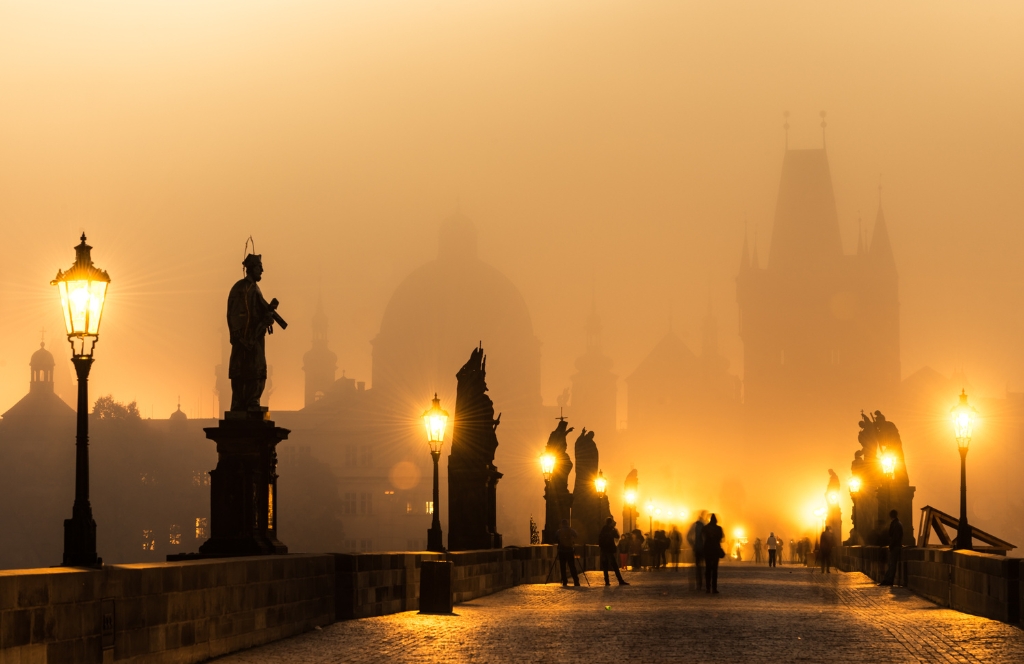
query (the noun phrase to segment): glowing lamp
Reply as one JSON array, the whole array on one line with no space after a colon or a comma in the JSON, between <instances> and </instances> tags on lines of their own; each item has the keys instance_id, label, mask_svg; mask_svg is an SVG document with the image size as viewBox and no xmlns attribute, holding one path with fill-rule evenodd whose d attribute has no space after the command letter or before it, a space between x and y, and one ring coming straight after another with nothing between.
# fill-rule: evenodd
<instances>
[{"instance_id":1,"label":"glowing lamp","mask_svg":"<svg viewBox=\"0 0 1024 664\"><path fill-rule=\"evenodd\" d=\"M653 513L654 507L653 502L649 501L646 505L645 507L649 514Z\"/></svg>"},{"instance_id":2,"label":"glowing lamp","mask_svg":"<svg viewBox=\"0 0 1024 664\"><path fill-rule=\"evenodd\" d=\"M839 495L837 491L833 491L828 493L828 502L834 505L838 504L839 499Z\"/></svg>"},{"instance_id":3,"label":"glowing lamp","mask_svg":"<svg viewBox=\"0 0 1024 664\"><path fill-rule=\"evenodd\" d=\"M631 506L635 505L637 496L635 490L627 490L624 496L626 504Z\"/></svg>"},{"instance_id":4,"label":"glowing lamp","mask_svg":"<svg viewBox=\"0 0 1024 664\"><path fill-rule=\"evenodd\" d=\"M428 444L432 453L440 453L443 443L449 415L448 412L442 409L436 392L431 407L425 411L422 416L427 435Z\"/></svg>"},{"instance_id":5,"label":"glowing lamp","mask_svg":"<svg viewBox=\"0 0 1024 664\"><path fill-rule=\"evenodd\" d=\"M849 489L851 493L859 493L862 483L861 478L854 476L849 479L848 482Z\"/></svg>"},{"instance_id":6,"label":"glowing lamp","mask_svg":"<svg viewBox=\"0 0 1024 664\"><path fill-rule=\"evenodd\" d=\"M594 481L596 491L599 496L603 498L605 496L607 484L607 480L603 476L603 472L599 470L599 473L597 477Z\"/></svg>"},{"instance_id":7,"label":"glowing lamp","mask_svg":"<svg viewBox=\"0 0 1024 664\"><path fill-rule=\"evenodd\" d=\"M826 508L820 507L816 509L815 508L814 515L817 517L821 518L825 516L827 512Z\"/></svg>"},{"instance_id":8,"label":"glowing lamp","mask_svg":"<svg viewBox=\"0 0 1024 664\"><path fill-rule=\"evenodd\" d=\"M91 247L86 244L86 237L83 232L80 244L75 247L76 259L73 265L66 271L59 270L51 285L58 286L68 338L75 356L84 357L91 357L97 341L106 292L110 281L108 273L95 267L91 259Z\"/></svg>"},{"instance_id":9,"label":"glowing lamp","mask_svg":"<svg viewBox=\"0 0 1024 664\"><path fill-rule=\"evenodd\" d=\"M894 476L896 464L896 459L894 455L890 454L884 454L881 459L881 464L883 473L888 479L892 479Z\"/></svg>"},{"instance_id":10,"label":"glowing lamp","mask_svg":"<svg viewBox=\"0 0 1024 664\"><path fill-rule=\"evenodd\" d=\"M973 429L976 419L976 410L968 404L968 397L963 389L957 406L951 408L951 413L956 441L959 449L966 451L969 447L973 433Z\"/></svg>"},{"instance_id":11,"label":"glowing lamp","mask_svg":"<svg viewBox=\"0 0 1024 664\"><path fill-rule=\"evenodd\" d=\"M544 453L540 458L542 473L545 481L549 481L552 477L556 461L555 456L549 453Z\"/></svg>"}]
</instances>

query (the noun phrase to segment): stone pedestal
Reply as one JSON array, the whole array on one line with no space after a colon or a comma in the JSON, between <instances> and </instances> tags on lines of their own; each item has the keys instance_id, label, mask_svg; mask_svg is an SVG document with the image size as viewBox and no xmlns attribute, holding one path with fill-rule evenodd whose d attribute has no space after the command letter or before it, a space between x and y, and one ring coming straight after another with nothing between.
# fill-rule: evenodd
<instances>
[{"instance_id":1,"label":"stone pedestal","mask_svg":"<svg viewBox=\"0 0 1024 664\"><path fill-rule=\"evenodd\" d=\"M289 436L289 430L275 426L265 409L259 412L227 412L217 427L205 428L206 436L217 443L218 465L211 473L211 538L200 547L199 556L243 556L287 553L287 547L278 540L277 501L276 445Z\"/></svg>"},{"instance_id":2,"label":"stone pedestal","mask_svg":"<svg viewBox=\"0 0 1024 664\"><path fill-rule=\"evenodd\" d=\"M454 564L450 561L423 561L421 565L419 606L421 613L451 614L453 610L453 598L452 585Z\"/></svg>"}]
</instances>

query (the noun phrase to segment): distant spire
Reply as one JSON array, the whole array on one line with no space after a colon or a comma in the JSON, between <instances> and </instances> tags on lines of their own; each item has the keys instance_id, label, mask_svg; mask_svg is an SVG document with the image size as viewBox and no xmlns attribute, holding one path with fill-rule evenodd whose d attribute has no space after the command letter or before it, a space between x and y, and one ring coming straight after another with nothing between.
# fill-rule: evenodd
<instances>
[{"instance_id":1,"label":"distant spire","mask_svg":"<svg viewBox=\"0 0 1024 664\"><path fill-rule=\"evenodd\" d=\"M759 269L758 239L758 232L755 226L754 235L754 239L752 255L751 266L755 269Z\"/></svg>"},{"instance_id":2,"label":"distant spire","mask_svg":"<svg viewBox=\"0 0 1024 664\"><path fill-rule=\"evenodd\" d=\"M872 260L876 263L877 267L896 272L896 266L890 239L882 206L879 204L873 231L871 237L870 246L868 253Z\"/></svg>"},{"instance_id":3,"label":"distant spire","mask_svg":"<svg viewBox=\"0 0 1024 664\"><path fill-rule=\"evenodd\" d=\"M740 270L741 273L747 270L751 267L748 237L747 225L745 221L744 228L744 235L741 255Z\"/></svg>"},{"instance_id":4,"label":"distant spire","mask_svg":"<svg viewBox=\"0 0 1024 664\"><path fill-rule=\"evenodd\" d=\"M789 121L788 123L789 112L787 109L784 113L784 126L783 124L785 139L785 149L788 150L788 139Z\"/></svg>"},{"instance_id":5,"label":"distant spire","mask_svg":"<svg viewBox=\"0 0 1024 664\"><path fill-rule=\"evenodd\" d=\"M822 110L820 113L821 121L820 125L822 130L822 148L825 149L826 147L826 141L825 130L827 126L826 117L826 111Z\"/></svg>"}]
</instances>

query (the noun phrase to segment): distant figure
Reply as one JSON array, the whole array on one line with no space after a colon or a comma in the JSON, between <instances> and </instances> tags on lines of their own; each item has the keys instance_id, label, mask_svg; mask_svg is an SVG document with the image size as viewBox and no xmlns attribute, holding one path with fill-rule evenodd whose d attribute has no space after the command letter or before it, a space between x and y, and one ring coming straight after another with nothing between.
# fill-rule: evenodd
<instances>
[{"instance_id":1,"label":"distant figure","mask_svg":"<svg viewBox=\"0 0 1024 664\"><path fill-rule=\"evenodd\" d=\"M638 529L636 529L632 532L632 536L630 546L631 566L634 572L641 569L641 561L643 549L644 539L642 532Z\"/></svg>"},{"instance_id":2,"label":"distant figure","mask_svg":"<svg viewBox=\"0 0 1024 664\"><path fill-rule=\"evenodd\" d=\"M772 531L766 543L768 551L768 567L776 567L778 545L778 541L773 532Z\"/></svg>"},{"instance_id":3,"label":"distant figure","mask_svg":"<svg viewBox=\"0 0 1024 664\"><path fill-rule=\"evenodd\" d=\"M652 550L654 557L654 567L657 569L667 566L667 560L666 553L669 546L670 542L664 530L660 530L655 533Z\"/></svg>"},{"instance_id":4,"label":"distant figure","mask_svg":"<svg viewBox=\"0 0 1024 664\"><path fill-rule=\"evenodd\" d=\"M898 567L901 561L904 534L903 527L898 518L898 513L895 509L890 511L891 522L889 527L888 540L889 553L888 568L882 582L878 585L885 586L893 586L896 578Z\"/></svg>"},{"instance_id":5,"label":"distant figure","mask_svg":"<svg viewBox=\"0 0 1024 664\"><path fill-rule=\"evenodd\" d=\"M632 533L626 531L618 542L619 566L624 569L625 569L629 563L630 550L632 539Z\"/></svg>"},{"instance_id":6,"label":"distant figure","mask_svg":"<svg viewBox=\"0 0 1024 664\"><path fill-rule=\"evenodd\" d=\"M672 562L677 572L679 569L679 563L680 551L682 543L682 536L677 527L673 525L669 537L671 550Z\"/></svg>"},{"instance_id":7,"label":"distant figure","mask_svg":"<svg viewBox=\"0 0 1024 664\"><path fill-rule=\"evenodd\" d=\"M724 531L718 524L716 515L712 514L708 523L703 529L703 549L705 561L705 585L708 593L718 594L717 586L719 561L725 554L721 544L724 538Z\"/></svg>"},{"instance_id":8,"label":"distant figure","mask_svg":"<svg viewBox=\"0 0 1024 664\"><path fill-rule=\"evenodd\" d=\"M832 555L835 544L835 540L830 524L821 535L819 549L819 560L821 567L823 573L830 573Z\"/></svg>"},{"instance_id":9,"label":"distant figure","mask_svg":"<svg viewBox=\"0 0 1024 664\"><path fill-rule=\"evenodd\" d=\"M706 512L701 511L698 518L691 526L687 535L687 541L691 548L694 556L695 566L695 586L698 591L702 589L703 585L704 572L703 568L704 564L703 549L703 530L704 526L703 519Z\"/></svg>"},{"instance_id":10,"label":"distant figure","mask_svg":"<svg viewBox=\"0 0 1024 664\"><path fill-rule=\"evenodd\" d=\"M599 534L598 543L600 549L601 561L601 568L603 572L606 586L610 585L609 576L609 571L613 569L619 585L630 585L622 579L616 555L617 553L616 542L619 538L619 533L615 526L615 520L611 517L607 517L605 523Z\"/></svg>"},{"instance_id":11,"label":"distant figure","mask_svg":"<svg viewBox=\"0 0 1024 664\"><path fill-rule=\"evenodd\" d=\"M574 586L578 587L580 584L575 563L574 548L577 536L577 532L570 527L567 519L561 520L561 528L557 531L558 547L558 555L562 586L567 587L567 580L566 567L568 566L574 581Z\"/></svg>"},{"instance_id":12,"label":"distant figure","mask_svg":"<svg viewBox=\"0 0 1024 664\"><path fill-rule=\"evenodd\" d=\"M784 537L780 536L777 536L777 553L776 560L777 564L783 564L784 561L785 543Z\"/></svg>"},{"instance_id":13,"label":"distant figure","mask_svg":"<svg viewBox=\"0 0 1024 664\"><path fill-rule=\"evenodd\" d=\"M806 565L811 548L811 544L808 537L804 537L801 541L800 545L801 553L801 563Z\"/></svg>"},{"instance_id":14,"label":"distant figure","mask_svg":"<svg viewBox=\"0 0 1024 664\"><path fill-rule=\"evenodd\" d=\"M755 563L759 565L762 561L762 543L760 538L756 538L753 546L754 550L755 558Z\"/></svg>"}]
</instances>

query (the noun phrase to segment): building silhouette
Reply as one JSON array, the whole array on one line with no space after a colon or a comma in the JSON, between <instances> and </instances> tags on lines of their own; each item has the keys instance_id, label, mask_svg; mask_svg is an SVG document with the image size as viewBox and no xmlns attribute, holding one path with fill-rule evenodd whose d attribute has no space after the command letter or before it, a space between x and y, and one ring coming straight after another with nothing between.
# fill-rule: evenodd
<instances>
[{"instance_id":1,"label":"building silhouette","mask_svg":"<svg viewBox=\"0 0 1024 664\"><path fill-rule=\"evenodd\" d=\"M322 296L318 296L316 310L312 322L312 348L303 355L303 371L305 375L304 406L308 407L322 398L335 382L337 370L337 355L328 348L329 325L327 317L323 309Z\"/></svg>"},{"instance_id":2,"label":"building silhouette","mask_svg":"<svg viewBox=\"0 0 1024 664\"><path fill-rule=\"evenodd\" d=\"M899 304L897 271L883 211L879 205L869 246L860 238L856 254L846 254L843 250L826 149L785 150L768 261L762 268L755 246L752 254L745 239L736 283L740 333L744 351L744 406L750 431L770 432L785 423L791 436L795 426L820 433L847 431L853 415L863 408L885 408L898 393L900 378Z\"/></svg>"}]
</instances>

